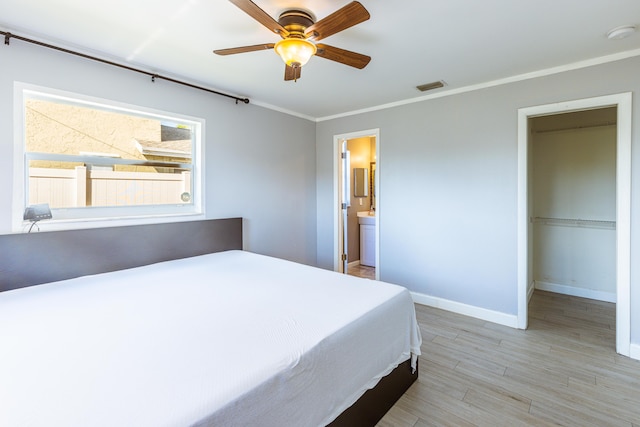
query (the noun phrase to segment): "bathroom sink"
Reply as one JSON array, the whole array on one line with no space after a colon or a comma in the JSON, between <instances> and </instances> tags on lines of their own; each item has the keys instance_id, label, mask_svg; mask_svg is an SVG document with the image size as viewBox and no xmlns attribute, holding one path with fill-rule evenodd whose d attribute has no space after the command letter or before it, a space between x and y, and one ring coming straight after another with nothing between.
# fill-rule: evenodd
<instances>
[{"instance_id":1,"label":"bathroom sink","mask_svg":"<svg viewBox=\"0 0 640 427\"><path fill-rule=\"evenodd\" d=\"M375 212L367 211L359 211L361 212L357 212L357 216L360 217L375 217Z\"/></svg>"},{"instance_id":2,"label":"bathroom sink","mask_svg":"<svg viewBox=\"0 0 640 427\"><path fill-rule=\"evenodd\" d=\"M376 221L375 212L374 215L370 215L370 211L363 211L361 212L357 212L358 220L359 224L364 225L375 225Z\"/></svg>"}]
</instances>

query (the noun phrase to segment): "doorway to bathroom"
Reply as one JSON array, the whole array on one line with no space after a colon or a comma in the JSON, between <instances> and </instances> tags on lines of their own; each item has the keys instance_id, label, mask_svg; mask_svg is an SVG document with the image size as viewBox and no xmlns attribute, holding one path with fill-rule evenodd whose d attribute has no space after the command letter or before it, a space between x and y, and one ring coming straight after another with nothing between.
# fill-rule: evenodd
<instances>
[{"instance_id":1,"label":"doorway to bathroom","mask_svg":"<svg viewBox=\"0 0 640 427\"><path fill-rule=\"evenodd\" d=\"M334 264L335 270L347 274L372 279L379 279L379 182L378 175L379 130L376 129L334 136L335 205L334 230L335 241Z\"/></svg>"}]
</instances>

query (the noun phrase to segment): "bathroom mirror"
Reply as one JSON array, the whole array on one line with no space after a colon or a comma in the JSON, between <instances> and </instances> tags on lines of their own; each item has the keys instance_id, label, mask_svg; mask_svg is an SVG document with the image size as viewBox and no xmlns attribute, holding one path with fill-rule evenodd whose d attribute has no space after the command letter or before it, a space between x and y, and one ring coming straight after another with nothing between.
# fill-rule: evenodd
<instances>
[{"instance_id":1,"label":"bathroom mirror","mask_svg":"<svg viewBox=\"0 0 640 427\"><path fill-rule=\"evenodd\" d=\"M354 197L368 197L369 193L368 191L369 189L368 168L354 168L354 180L353 191Z\"/></svg>"}]
</instances>

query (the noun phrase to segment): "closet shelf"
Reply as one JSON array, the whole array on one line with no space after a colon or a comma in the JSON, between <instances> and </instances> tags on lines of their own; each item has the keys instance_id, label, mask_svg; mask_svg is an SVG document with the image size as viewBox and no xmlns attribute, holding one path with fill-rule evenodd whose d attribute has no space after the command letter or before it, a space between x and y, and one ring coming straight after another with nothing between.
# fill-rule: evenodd
<instances>
[{"instance_id":1,"label":"closet shelf","mask_svg":"<svg viewBox=\"0 0 640 427\"><path fill-rule=\"evenodd\" d=\"M576 219L564 218L542 217L532 217L532 222L545 225L560 226L574 227L593 228L616 229L616 221L600 220L594 220Z\"/></svg>"}]
</instances>

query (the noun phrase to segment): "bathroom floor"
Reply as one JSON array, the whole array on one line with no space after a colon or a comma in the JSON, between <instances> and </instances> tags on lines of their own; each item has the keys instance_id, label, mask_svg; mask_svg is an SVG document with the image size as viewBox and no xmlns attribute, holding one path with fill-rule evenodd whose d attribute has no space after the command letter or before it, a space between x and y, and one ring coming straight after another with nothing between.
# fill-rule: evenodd
<instances>
[{"instance_id":1,"label":"bathroom floor","mask_svg":"<svg viewBox=\"0 0 640 427\"><path fill-rule=\"evenodd\" d=\"M375 280L375 267L371 267L362 265L357 265L353 266L348 266L348 274L359 277Z\"/></svg>"}]
</instances>

